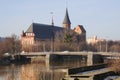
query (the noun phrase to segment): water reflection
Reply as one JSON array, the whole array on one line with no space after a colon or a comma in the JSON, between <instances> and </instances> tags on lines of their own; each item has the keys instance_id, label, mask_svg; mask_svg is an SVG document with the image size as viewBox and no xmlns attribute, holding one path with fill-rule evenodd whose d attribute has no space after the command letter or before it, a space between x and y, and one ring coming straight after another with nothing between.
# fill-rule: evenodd
<instances>
[{"instance_id":1,"label":"water reflection","mask_svg":"<svg viewBox=\"0 0 120 80\"><path fill-rule=\"evenodd\" d=\"M20 73L19 66L14 67L16 66L13 65L9 65L11 66L1 66L0 69L0 80L20 80L20 75L19 77Z\"/></svg>"},{"instance_id":2,"label":"water reflection","mask_svg":"<svg viewBox=\"0 0 120 80\"><path fill-rule=\"evenodd\" d=\"M59 71L55 70L48 70L50 71L46 70L46 68L45 67L41 67L41 64L27 64L25 65L20 65L22 66L15 65L11 65L6 67L4 66L1 67L0 72L0 80L58 80L63 77L64 77L64 75L65 73L58 70Z\"/></svg>"},{"instance_id":3,"label":"water reflection","mask_svg":"<svg viewBox=\"0 0 120 80\"><path fill-rule=\"evenodd\" d=\"M40 62L42 61L33 62L29 64L19 65L14 65L14 64L7 66L0 66L0 80L59 80L63 78L66 73L61 70L62 69L64 69L70 67L78 67L86 64L83 62L78 58L79 59L74 59L72 60L68 58L65 58L63 59L51 62L50 65L49 70L47 66L46 68L46 64L45 61Z\"/></svg>"}]
</instances>

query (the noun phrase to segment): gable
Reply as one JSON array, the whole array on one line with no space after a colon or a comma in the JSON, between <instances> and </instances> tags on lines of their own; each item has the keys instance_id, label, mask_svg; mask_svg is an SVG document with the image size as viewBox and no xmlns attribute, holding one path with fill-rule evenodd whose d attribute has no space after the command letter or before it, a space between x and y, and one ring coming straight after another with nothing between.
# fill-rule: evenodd
<instances>
[{"instance_id":1,"label":"gable","mask_svg":"<svg viewBox=\"0 0 120 80\"><path fill-rule=\"evenodd\" d=\"M74 28L74 31L79 34L86 33L86 31L82 25L78 25L78 26Z\"/></svg>"}]
</instances>

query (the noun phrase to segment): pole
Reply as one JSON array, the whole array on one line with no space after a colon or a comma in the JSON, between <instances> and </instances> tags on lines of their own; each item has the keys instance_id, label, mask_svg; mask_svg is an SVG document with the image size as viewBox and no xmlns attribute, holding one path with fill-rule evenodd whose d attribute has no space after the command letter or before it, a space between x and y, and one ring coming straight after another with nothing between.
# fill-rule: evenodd
<instances>
[{"instance_id":1,"label":"pole","mask_svg":"<svg viewBox=\"0 0 120 80\"><path fill-rule=\"evenodd\" d=\"M101 40L100 42L100 53L101 51Z\"/></svg>"},{"instance_id":2,"label":"pole","mask_svg":"<svg viewBox=\"0 0 120 80\"><path fill-rule=\"evenodd\" d=\"M51 52L54 52L54 37L51 37Z\"/></svg>"},{"instance_id":3,"label":"pole","mask_svg":"<svg viewBox=\"0 0 120 80\"><path fill-rule=\"evenodd\" d=\"M43 52L45 52L45 43L43 43Z\"/></svg>"},{"instance_id":4,"label":"pole","mask_svg":"<svg viewBox=\"0 0 120 80\"><path fill-rule=\"evenodd\" d=\"M53 52L53 39L51 37L51 52Z\"/></svg>"},{"instance_id":5,"label":"pole","mask_svg":"<svg viewBox=\"0 0 120 80\"><path fill-rule=\"evenodd\" d=\"M106 53L108 51L108 47L107 40L106 41Z\"/></svg>"}]
</instances>

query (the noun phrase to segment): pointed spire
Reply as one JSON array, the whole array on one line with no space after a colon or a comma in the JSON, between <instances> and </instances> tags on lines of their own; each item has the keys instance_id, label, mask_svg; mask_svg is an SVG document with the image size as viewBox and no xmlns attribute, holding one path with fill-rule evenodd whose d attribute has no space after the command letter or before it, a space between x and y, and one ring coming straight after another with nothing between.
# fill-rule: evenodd
<instances>
[{"instance_id":1,"label":"pointed spire","mask_svg":"<svg viewBox=\"0 0 120 80\"><path fill-rule=\"evenodd\" d=\"M50 13L52 17L52 21L51 22L52 26L54 26L53 14L53 12Z\"/></svg>"},{"instance_id":2,"label":"pointed spire","mask_svg":"<svg viewBox=\"0 0 120 80\"><path fill-rule=\"evenodd\" d=\"M63 23L63 27L67 29L70 29L71 28L71 24L68 13L68 9L66 7L66 12Z\"/></svg>"},{"instance_id":3,"label":"pointed spire","mask_svg":"<svg viewBox=\"0 0 120 80\"><path fill-rule=\"evenodd\" d=\"M53 15L52 17L52 26L54 26Z\"/></svg>"},{"instance_id":4,"label":"pointed spire","mask_svg":"<svg viewBox=\"0 0 120 80\"><path fill-rule=\"evenodd\" d=\"M63 24L71 24L68 13L68 9L66 7L66 13L64 19Z\"/></svg>"}]
</instances>

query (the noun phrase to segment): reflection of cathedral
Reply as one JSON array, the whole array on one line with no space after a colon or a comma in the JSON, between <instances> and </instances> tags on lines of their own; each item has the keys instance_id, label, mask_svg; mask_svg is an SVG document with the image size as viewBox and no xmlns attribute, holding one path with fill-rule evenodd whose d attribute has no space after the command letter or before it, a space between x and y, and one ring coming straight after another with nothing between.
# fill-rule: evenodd
<instances>
[{"instance_id":1,"label":"reflection of cathedral","mask_svg":"<svg viewBox=\"0 0 120 80\"><path fill-rule=\"evenodd\" d=\"M37 65L31 65L33 64L29 65L30 64L23 66L21 66L21 75L20 73L21 77L20 75L21 79L22 80L39 80L38 77L39 79L38 75L39 75L38 70L39 72L41 71L36 69L38 69L38 67L35 66ZM39 68L39 69L40 69L41 68Z\"/></svg>"},{"instance_id":2,"label":"reflection of cathedral","mask_svg":"<svg viewBox=\"0 0 120 80\"><path fill-rule=\"evenodd\" d=\"M53 19L52 18L52 23L51 25L36 23L32 23L29 27L25 33L24 30L21 36L22 49L23 48L24 48L30 45L34 45L39 39L39 41L42 40L40 41L45 40L49 40L54 39L55 36L57 32L67 30L69 30L76 33L78 36L79 34L79 41L83 40L81 41L86 41L86 31L82 25L79 25L72 30L71 27L71 21L70 21L67 8L66 7L66 12L63 22L63 27L57 26L54 25Z\"/></svg>"}]
</instances>

